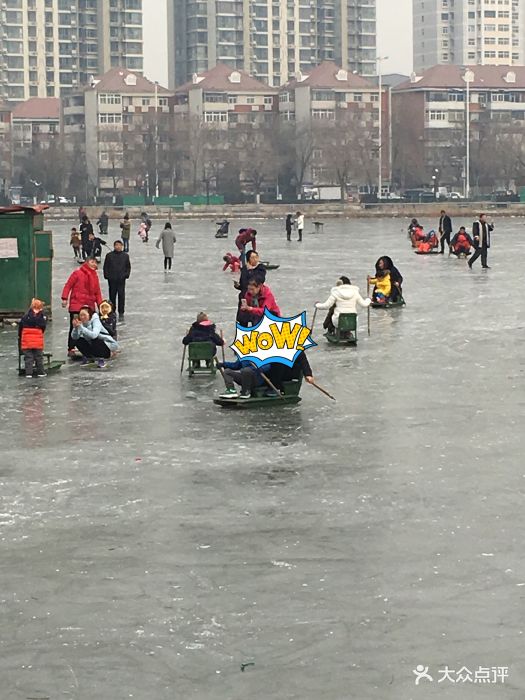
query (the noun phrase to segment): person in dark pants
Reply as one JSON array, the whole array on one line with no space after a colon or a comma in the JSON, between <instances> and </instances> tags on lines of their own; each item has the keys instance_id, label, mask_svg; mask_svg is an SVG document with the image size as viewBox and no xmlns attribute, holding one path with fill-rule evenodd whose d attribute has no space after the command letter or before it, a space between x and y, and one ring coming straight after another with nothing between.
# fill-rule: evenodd
<instances>
[{"instance_id":1,"label":"person in dark pants","mask_svg":"<svg viewBox=\"0 0 525 700\"><path fill-rule=\"evenodd\" d=\"M44 335L47 323L47 319L43 312L44 310L44 304L40 299L33 298L30 309L22 318L19 323L19 350L24 354L25 374L26 378L32 378L35 364L38 377L45 377L46 373L44 367L43 353L44 347Z\"/></svg>"},{"instance_id":2,"label":"person in dark pants","mask_svg":"<svg viewBox=\"0 0 525 700\"><path fill-rule=\"evenodd\" d=\"M107 235L108 231L109 218L105 210L104 210L100 216L97 222L99 229L100 235L103 236Z\"/></svg>"},{"instance_id":3,"label":"person in dark pants","mask_svg":"<svg viewBox=\"0 0 525 700\"><path fill-rule=\"evenodd\" d=\"M256 368L250 361L237 359L233 362L217 363L218 368L222 370L223 377L225 384L226 390L219 398L239 398L246 399L250 398L253 389L266 383L260 372L267 373L273 365L269 364L262 365L261 368ZM241 393L239 394L235 387L235 383L241 386Z\"/></svg>"},{"instance_id":4,"label":"person in dark pants","mask_svg":"<svg viewBox=\"0 0 525 700\"><path fill-rule=\"evenodd\" d=\"M291 241L291 237L293 226L293 216L292 214L288 214L286 219L285 226L287 238L287 241Z\"/></svg>"},{"instance_id":5,"label":"person in dark pants","mask_svg":"<svg viewBox=\"0 0 525 700\"><path fill-rule=\"evenodd\" d=\"M119 345L102 324L97 313L92 313L89 308L85 307L79 311L78 318L73 319L73 326L72 337L76 347L83 356L82 364L88 364L91 360L96 360L99 368L105 368L105 360L110 358L113 354L119 350Z\"/></svg>"},{"instance_id":6,"label":"person in dark pants","mask_svg":"<svg viewBox=\"0 0 525 700\"><path fill-rule=\"evenodd\" d=\"M441 210L441 215L439 223L439 232L441 245L440 254L444 254L444 246L446 242L450 250L451 240L451 235L453 231L452 222L450 217L445 210Z\"/></svg>"},{"instance_id":7,"label":"person in dark pants","mask_svg":"<svg viewBox=\"0 0 525 700\"><path fill-rule=\"evenodd\" d=\"M104 278L108 281L109 291L109 297L114 309L118 308L118 316L119 322L124 322L125 304L125 291L126 281L129 277L131 272L131 265L128 253L124 251L124 246L121 240L114 241L114 250L106 255L103 268Z\"/></svg>"},{"instance_id":8,"label":"person in dark pants","mask_svg":"<svg viewBox=\"0 0 525 700\"><path fill-rule=\"evenodd\" d=\"M84 260L90 257L88 252L89 248L89 238L90 234L93 234L93 226L86 214L83 218L79 228L82 242L82 256Z\"/></svg>"},{"instance_id":9,"label":"person in dark pants","mask_svg":"<svg viewBox=\"0 0 525 700\"><path fill-rule=\"evenodd\" d=\"M474 243L475 251L468 263L469 268L472 269L473 264L481 255L481 264L484 269L489 269L488 262L488 250L490 247L490 243L491 233L494 229L494 225L488 223L485 214L480 214L478 221L473 223L472 232L472 236Z\"/></svg>"}]
</instances>

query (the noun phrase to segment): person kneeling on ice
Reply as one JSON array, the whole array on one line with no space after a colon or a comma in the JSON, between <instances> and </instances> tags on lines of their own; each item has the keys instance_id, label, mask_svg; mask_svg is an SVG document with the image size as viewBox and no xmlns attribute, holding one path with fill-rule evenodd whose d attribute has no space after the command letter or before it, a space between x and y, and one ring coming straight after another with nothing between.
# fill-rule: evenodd
<instances>
[{"instance_id":1,"label":"person kneeling on ice","mask_svg":"<svg viewBox=\"0 0 525 700\"><path fill-rule=\"evenodd\" d=\"M340 314L351 313L359 313L360 308L365 308L369 306L371 302L369 298L364 299L361 295L358 287L352 284L349 278L345 276L341 276L337 281L335 287L331 290L329 298L324 303L316 302L316 309L330 309L325 321L324 326L330 334L334 334L338 326L338 322Z\"/></svg>"},{"instance_id":2,"label":"person kneeling on ice","mask_svg":"<svg viewBox=\"0 0 525 700\"><path fill-rule=\"evenodd\" d=\"M19 350L24 354L25 372L26 378L32 378L34 368L36 365L37 377L46 377L43 358L44 342L44 335L47 323L47 319L43 312L44 308L44 304L40 299L33 298L29 310L21 319L19 323Z\"/></svg>"},{"instance_id":3,"label":"person kneeling on ice","mask_svg":"<svg viewBox=\"0 0 525 700\"><path fill-rule=\"evenodd\" d=\"M230 268L231 272L235 273L239 272L241 265L240 258L233 255L233 254L229 252L224 255L223 260L225 263L223 267L223 272Z\"/></svg>"},{"instance_id":4,"label":"person kneeling on ice","mask_svg":"<svg viewBox=\"0 0 525 700\"><path fill-rule=\"evenodd\" d=\"M254 324L260 321L264 313L265 308L275 315L280 317L281 313L273 294L270 288L256 279L252 279L248 284L246 295L241 301L240 311L247 316L248 321Z\"/></svg>"},{"instance_id":5,"label":"person kneeling on ice","mask_svg":"<svg viewBox=\"0 0 525 700\"><path fill-rule=\"evenodd\" d=\"M373 284L374 288L372 298L374 302L381 304L386 304L388 301L392 293L391 274L389 270L384 269L377 272L375 277L368 277L367 279L369 284Z\"/></svg>"},{"instance_id":6,"label":"person kneeling on ice","mask_svg":"<svg viewBox=\"0 0 525 700\"><path fill-rule=\"evenodd\" d=\"M470 235L466 231L465 227L461 227L457 233L454 236L451 242L451 252L458 257L462 254L466 256L471 255L471 248L474 247L474 243Z\"/></svg>"},{"instance_id":7,"label":"person kneeling on ice","mask_svg":"<svg viewBox=\"0 0 525 700\"><path fill-rule=\"evenodd\" d=\"M119 350L119 345L103 326L97 313L92 313L88 307L84 307L80 309L78 316L73 319L73 329L71 335L76 347L83 356L82 363L84 365L96 361L98 368L103 369L106 365L106 360Z\"/></svg>"},{"instance_id":8,"label":"person kneeling on ice","mask_svg":"<svg viewBox=\"0 0 525 700\"><path fill-rule=\"evenodd\" d=\"M262 375L270 371L273 365L271 364L265 364L260 368L256 368L254 364L248 360L237 360L233 362L217 363L218 368L222 370L223 377L225 382L226 390L219 398L234 398L249 399L253 389L266 384L265 380ZM235 383L241 386L240 395L235 387Z\"/></svg>"},{"instance_id":9,"label":"person kneeling on ice","mask_svg":"<svg viewBox=\"0 0 525 700\"><path fill-rule=\"evenodd\" d=\"M213 353L215 356L217 346L224 346L224 341L216 332L216 325L210 321L206 313L200 312L197 316L197 320L192 325L187 335L183 338L182 342L185 346L195 342L210 342L213 346Z\"/></svg>"}]
</instances>

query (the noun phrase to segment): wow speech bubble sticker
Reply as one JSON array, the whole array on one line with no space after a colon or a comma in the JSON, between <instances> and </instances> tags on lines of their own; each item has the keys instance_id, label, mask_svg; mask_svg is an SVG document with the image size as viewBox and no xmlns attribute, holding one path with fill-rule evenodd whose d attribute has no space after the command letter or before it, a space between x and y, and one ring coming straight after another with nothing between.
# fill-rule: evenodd
<instances>
[{"instance_id":1,"label":"wow speech bubble sticker","mask_svg":"<svg viewBox=\"0 0 525 700\"><path fill-rule=\"evenodd\" d=\"M236 329L236 339L230 347L240 360L249 360L257 367L270 363L281 363L291 368L301 351L317 346L310 336L311 331L306 324L306 312L291 318L281 318L273 314L265 308L263 317L257 325L250 328L237 324Z\"/></svg>"}]
</instances>

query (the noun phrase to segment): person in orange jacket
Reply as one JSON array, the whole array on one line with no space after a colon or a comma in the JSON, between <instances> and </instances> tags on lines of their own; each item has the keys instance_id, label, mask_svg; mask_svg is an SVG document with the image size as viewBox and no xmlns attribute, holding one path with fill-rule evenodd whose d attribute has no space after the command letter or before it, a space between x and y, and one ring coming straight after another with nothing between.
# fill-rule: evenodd
<instances>
[{"instance_id":1,"label":"person in orange jacket","mask_svg":"<svg viewBox=\"0 0 525 700\"><path fill-rule=\"evenodd\" d=\"M19 349L24 354L25 372L26 378L32 378L35 365L38 377L45 377L46 373L44 367L43 355L44 345L44 333L46 329L47 319L43 312L44 308L44 303L37 298L33 298L29 309L19 322Z\"/></svg>"}]
</instances>

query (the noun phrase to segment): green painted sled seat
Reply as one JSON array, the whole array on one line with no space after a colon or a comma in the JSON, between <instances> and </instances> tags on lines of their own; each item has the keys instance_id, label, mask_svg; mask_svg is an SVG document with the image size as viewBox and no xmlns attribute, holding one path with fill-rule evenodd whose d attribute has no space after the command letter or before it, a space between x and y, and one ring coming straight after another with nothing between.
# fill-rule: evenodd
<instances>
[{"instance_id":1,"label":"green painted sled seat","mask_svg":"<svg viewBox=\"0 0 525 700\"><path fill-rule=\"evenodd\" d=\"M53 373L60 370L65 363L65 361L53 361L52 358L53 357L52 353L44 352L44 364L45 370L47 374ZM25 376L25 370L23 362L23 353L19 353L18 360L18 372L19 376Z\"/></svg>"},{"instance_id":2,"label":"green painted sled seat","mask_svg":"<svg viewBox=\"0 0 525 700\"><path fill-rule=\"evenodd\" d=\"M325 336L329 343L340 345L357 345L357 314L353 313L347 313L339 315L338 326L334 334L326 333Z\"/></svg>"},{"instance_id":3,"label":"green painted sled seat","mask_svg":"<svg viewBox=\"0 0 525 700\"><path fill-rule=\"evenodd\" d=\"M205 341L203 342L193 342L188 345L188 371L190 376L197 374L215 375L217 370L214 358L215 347L211 342Z\"/></svg>"}]
</instances>

